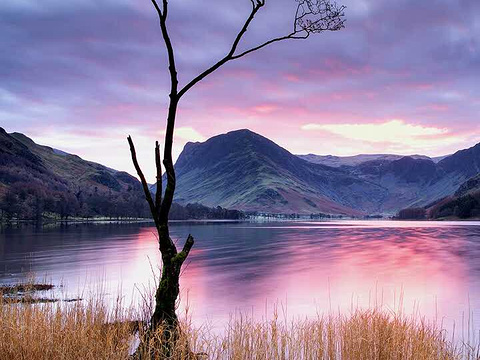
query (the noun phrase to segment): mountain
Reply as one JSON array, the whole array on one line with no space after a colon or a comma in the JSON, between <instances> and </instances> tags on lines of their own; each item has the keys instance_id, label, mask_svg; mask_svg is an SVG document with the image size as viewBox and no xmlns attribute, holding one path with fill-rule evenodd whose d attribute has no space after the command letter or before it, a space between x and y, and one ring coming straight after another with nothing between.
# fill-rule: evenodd
<instances>
[{"instance_id":1,"label":"mountain","mask_svg":"<svg viewBox=\"0 0 480 360\"><path fill-rule=\"evenodd\" d=\"M0 194L2 210L8 214L24 218L39 219L44 212L55 213L62 217L75 216L87 217L100 215L107 216L133 216L137 217L149 215L144 199L143 190L138 180L134 177L125 172L117 171L96 163L84 160L77 156L45 146L39 145L25 135L17 133L8 134L4 129L0 128Z\"/></svg>"},{"instance_id":2,"label":"mountain","mask_svg":"<svg viewBox=\"0 0 480 360\"><path fill-rule=\"evenodd\" d=\"M341 169L310 163L294 155L266 138L248 130L238 130L214 137L203 143L187 143L175 165L177 176L177 190L174 201L184 203L196 201L208 206L216 205L250 211L277 213L316 213L323 212L350 215L357 215L373 211L385 195L384 188L359 178Z\"/></svg>"},{"instance_id":3,"label":"mountain","mask_svg":"<svg viewBox=\"0 0 480 360\"><path fill-rule=\"evenodd\" d=\"M454 195L457 196L462 196L474 193L480 192L480 174L477 174L477 175L471 178L462 184L455 193Z\"/></svg>"},{"instance_id":4,"label":"mountain","mask_svg":"<svg viewBox=\"0 0 480 360\"><path fill-rule=\"evenodd\" d=\"M433 158L420 155L409 156L387 155L362 155L351 157L344 157L336 160L336 165L356 176L379 185L386 189L388 194L378 208L379 213L395 214L399 209L421 207L425 206L436 200L452 195L462 183L480 172L480 143L471 148L458 151L452 155ZM309 157L317 163L326 160L321 157Z\"/></svg>"},{"instance_id":5,"label":"mountain","mask_svg":"<svg viewBox=\"0 0 480 360\"><path fill-rule=\"evenodd\" d=\"M390 161L399 160L406 155L382 154L363 154L352 156L344 156L322 155L308 154L306 155L296 155L299 157L310 162L329 166L333 167L352 166L357 166L363 163L370 161ZM429 159L435 162L439 161L442 158L430 158L426 156L422 155L411 155L410 157L417 159Z\"/></svg>"},{"instance_id":6,"label":"mountain","mask_svg":"<svg viewBox=\"0 0 480 360\"><path fill-rule=\"evenodd\" d=\"M440 200L428 207L428 215L432 218L450 218L455 217L465 219L474 217L475 218L480 218L480 174L478 174L462 184L452 196L448 196Z\"/></svg>"},{"instance_id":7,"label":"mountain","mask_svg":"<svg viewBox=\"0 0 480 360\"><path fill-rule=\"evenodd\" d=\"M446 173L450 174L455 175L466 180L480 173L480 143L468 149L458 151L452 155L444 158L438 164Z\"/></svg>"},{"instance_id":8,"label":"mountain","mask_svg":"<svg viewBox=\"0 0 480 360\"><path fill-rule=\"evenodd\" d=\"M411 207L419 207L424 206L436 199L452 194L465 179L454 174L447 174L439 165L428 159L406 156L396 160L378 160L365 162L355 167L350 167L350 172L358 177L382 186L387 191L387 195L379 206L378 211L379 213L395 214L399 209Z\"/></svg>"},{"instance_id":9,"label":"mountain","mask_svg":"<svg viewBox=\"0 0 480 360\"><path fill-rule=\"evenodd\" d=\"M379 213L394 215L402 208L425 206L433 201L453 194L463 182L479 169L480 160L479 145L446 157L432 159L426 156L372 155L362 155L346 158L306 156L296 156L264 137L248 130L238 130L214 137L202 143L187 143L175 166L177 173L177 191L174 200L180 203L198 202L208 206L217 205L251 211L274 213L318 213L355 215ZM324 165L329 162L332 166Z\"/></svg>"},{"instance_id":10,"label":"mountain","mask_svg":"<svg viewBox=\"0 0 480 360\"><path fill-rule=\"evenodd\" d=\"M17 162L19 157L28 159L39 165L38 170L63 179L64 183L73 184L80 187L89 187L93 188L97 187L97 191L103 192L108 191L114 191L119 192L130 188L134 190L141 190L140 183L136 178L125 172L115 170L99 164L81 159L79 156L70 154L50 147L39 145L25 135L18 133L7 134L3 129L0 129L0 136L7 146L7 148L22 148L21 154L15 153L16 157L12 159L12 163ZM8 151L3 151L6 156ZM9 159L7 155L4 159Z\"/></svg>"},{"instance_id":11,"label":"mountain","mask_svg":"<svg viewBox=\"0 0 480 360\"><path fill-rule=\"evenodd\" d=\"M293 214L322 214L360 216L370 214L396 214L400 209L442 206L451 200L455 201L443 213L460 211L464 216L469 210L476 211L471 198L477 199L480 173L480 144L445 157L433 159L424 156L364 155L336 161L334 166L308 161L303 157L294 155L265 137L248 130L239 130L216 136L204 142L187 143L176 163L177 183L175 217L214 217L218 216L241 217L241 213L229 212L226 208L254 212ZM115 170L57 149L39 145L23 134L15 133L9 134L0 128L0 216L37 219L46 214L57 214L62 217L76 216L147 217L149 213L139 181L128 173Z\"/></svg>"},{"instance_id":12,"label":"mountain","mask_svg":"<svg viewBox=\"0 0 480 360\"><path fill-rule=\"evenodd\" d=\"M87 218L97 216L116 217L137 217L150 218L150 211L145 200L143 188L136 178L125 172L115 170L94 162L84 160L79 157L57 149L36 144L33 140L20 133L9 134L0 127L0 220L14 218L40 220L44 217L60 216L61 218L76 217ZM241 211L225 209L218 206L211 208L194 203L183 206L173 203L170 215L171 220L204 219L241 219L245 216Z\"/></svg>"}]
</instances>

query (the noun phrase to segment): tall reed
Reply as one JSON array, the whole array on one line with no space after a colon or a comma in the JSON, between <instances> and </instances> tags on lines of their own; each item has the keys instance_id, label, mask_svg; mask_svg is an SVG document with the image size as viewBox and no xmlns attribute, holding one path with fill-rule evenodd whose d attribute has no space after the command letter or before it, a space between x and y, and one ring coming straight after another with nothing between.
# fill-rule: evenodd
<instances>
[{"instance_id":1,"label":"tall reed","mask_svg":"<svg viewBox=\"0 0 480 360\"><path fill-rule=\"evenodd\" d=\"M281 320L276 316L267 321L258 321L243 315L233 316L221 335L217 335L205 327L197 329L189 321L182 321L178 340L173 347L172 359L188 359L271 360L356 359L393 359L478 359L478 346L468 346L464 344L455 344L447 338L446 332L435 324L420 319L386 312L379 309L362 310L358 309L347 315L337 314L302 320ZM124 306L119 301L114 307L108 307L105 302L98 298L70 303L45 303L39 304L11 302L7 299L0 300L0 359L10 360L23 359L42 360L113 359L118 360L127 359L138 342L139 335L134 333L138 326L130 320L139 318L142 314ZM161 329L156 335L162 337Z\"/></svg>"}]
</instances>

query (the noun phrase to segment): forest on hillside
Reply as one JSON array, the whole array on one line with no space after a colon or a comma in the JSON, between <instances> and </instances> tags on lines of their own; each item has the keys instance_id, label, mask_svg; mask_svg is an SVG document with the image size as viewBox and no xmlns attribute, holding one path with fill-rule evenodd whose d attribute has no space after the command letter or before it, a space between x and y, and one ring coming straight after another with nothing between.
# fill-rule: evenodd
<instances>
[{"instance_id":1,"label":"forest on hillside","mask_svg":"<svg viewBox=\"0 0 480 360\"><path fill-rule=\"evenodd\" d=\"M0 198L0 219L6 222L14 220L29 220L38 222L47 219L55 219L66 220L75 218L92 219L101 217L115 219L147 218L151 217L146 200L137 192L130 188L125 192L120 193L116 192L105 193L99 192L96 187L92 193L87 193L81 190L77 192L52 190L35 183L15 182ZM237 210L231 210L220 207L211 208L200 204L188 204L183 206L174 202L169 218L173 220L206 219L244 219L246 214Z\"/></svg>"},{"instance_id":2,"label":"forest on hillside","mask_svg":"<svg viewBox=\"0 0 480 360\"><path fill-rule=\"evenodd\" d=\"M57 218L61 219L78 218L83 218L87 219L96 217L123 218L148 218L150 214L146 202L138 192L131 189L121 193L115 192L101 192L95 187L92 192L88 193L82 190L74 192L67 189L53 190L36 183L26 182L14 182L0 198L0 207L2 219L8 221L13 219L32 220L39 221L45 218Z\"/></svg>"}]
</instances>

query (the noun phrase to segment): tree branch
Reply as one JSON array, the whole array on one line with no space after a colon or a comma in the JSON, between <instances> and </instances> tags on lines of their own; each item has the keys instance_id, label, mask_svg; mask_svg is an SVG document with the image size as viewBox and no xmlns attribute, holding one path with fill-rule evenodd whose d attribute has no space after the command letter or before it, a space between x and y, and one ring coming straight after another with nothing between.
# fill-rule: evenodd
<instances>
[{"instance_id":1,"label":"tree branch","mask_svg":"<svg viewBox=\"0 0 480 360\"><path fill-rule=\"evenodd\" d=\"M168 11L168 1L166 0L162 0L163 4L164 16L164 20L166 20Z\"/></svg>"},{"instance_id":2,"label":"tree branch","mask_svg":"<svg viewBox=\"0 0 480 360\"><path fill-rule=\"evenodd\" d=\"M138 175L140 178L142 184L146 199L150 207L150 209L155 221L157 221L156 210L149 188L144 175L138 163L136 152L131 136L128 136L127 138L130 148L132 159L133 162Z\"/></svg>"},{"instance_id":3,"label":"tree branch","mask_svg":"<svg viewBox=\"0 0 480 360\"><path fill-rule=\"evenodd\" d=\"M174 193L176 185L176 179L174 167L170 156L169 160L168 157L164 159L163 163L165 167L167 178L167 184L159 215L159 219L164 223L168 223L168 216L171 205L173 201Z\"/></svg>"},{"instance_id":4,"label":"tree branch","mask_svg":"<svg viewBox=\"0 0 480 360\"><path fill-rule=\"evenodd\" d=\"M188 256L190 251L194 244L194 239L191 234L189 234L183 248L181 252L180 252L174 257L173 261L177 263L177 265L181 266Z\"/></svg>"},{"instance_id":5,"label":"tree branch","mask_svg":"<svg viewBox=\"0 0 480 360\"><path fill-rule=\"evenodd\" d=\"M159 4L155 1L157 0L151 0L151 1L155 8L159 16L159 18L163 18L163 14L162 11L158 5Z\"/></svg>"},{"instance_id":6,"label":"tree branch","mask_svg":"<svg viewBox=\"0 0 480 360\"><path fill-rule=\"evenodd\" d=\"M172 152L174 129L177 108L179 96L178 95L178 78L173 47L167 28L166 23L168 11L168 0L163 0L163 12L159 7L156 0L152 0L153 3L158 14L162 35L167 51L168 58L171 88L170 95L169 94L170 100L165 137L164 150L164 155L163 164L165 165L167 176L167 183L164 198L159 210L159 218L162 223L166 224L168 221L168 215L173 199L175 188L175 174L173 165Z\"/></svg>"},{"instance_id":7,"label":"tree branch","mask_svg":"<svg viewBox=\"0 0 480 360\"><path fill-rule=\"evenodd\" d=\"M293 32L288 35L272 39L262 44L245 51L239 54L235 55L231 57L231 61L242 57L252 52L256 51L273 43L289 39L305 39L309 37L310 33L308 32L304 32L304 35L297 35L302 33L302 31L296 31L298 32Z\"/></svg>"},{"instance_id":8,"label":"tree branch","mask_svg":"<svg viewBox=\"0 0 480 360\"><path fill-rule=\"evenodd\" d=\"M155 152L156 172L157 170L156 178L157 182L156 183L155 207L155 208L157 212L157 216L159 215L159 211L161 207L162 195L162 171L161 166L160 151L160 147L158 141L156 141Z\"/></svg>"},{"instance_id":9,"label":"tree branch","mask_svg":"<svg viewBox=\"0 0 480 360\"><path fill-rule=\"evenodd\" d=\"M188 255L190 251L194 244L194 239L190 233L182 250L186 255Z\"/></svg>"},{"instance_id":10,"label":"tree branch","mask_svg":"<svg viewBox=\"0 0 480 360\"><path fill-rule=\"evenodd\" d=\"M338 7L336 3L332 3L328 0L319 0L317 3L310 0L298 0L299 4L296 9L292 33L269 40L259 45L244 51L239 54L235 55L238 45L256 14L265 4L265 0L250 0L252 4L252 9L250 14L234 41L229 52L221 59L189 82L178 92L178 100L192 87L213 72L229 61L240 58L250 53L261 49L273 43L290 39L305 39L309 37L311 33L319 33L325 31L334 31L339 30L344 27L345 20L343 19L345 6Z\"/></svg>"},{"instance_id":11,"label":"tree branch","mask_svg":"<svg viewBox=\"0 0 480 360\"><path fill-rule=\"evenodd\" d=\"M178 81L173 48L166 24L167 17L168 11L168 0L163 0L163 12L160 8L156 0L151 0L158 14L160 26L162 34L167 51L169 66L169 70L171 81L171 91L170 96L176 96L177 94Z\"/></svg>"},{"instance_id":12,"label":"tree branch","mask_svg":"<svg viewBox=\"0 0 480 360\"><path fill-rule=\"evenodd\" d=\"M197 83L216 70L230 60L231 60L237 48L239 43L243 36L246 32L251 22L254 18L256 14L265 4L265 0L251 0L252 4L252 10L249 16L245 22L243 26L237 35L227 55L193 79L187 84L179 91L178 96L180 98L191 88Z\"/></svg>"},{"instance_id":13,"label":"tree branch","mask_svg":"<svg viewBox=\"0 0 480 360\"><path fill-rule=\"evenodd\" d=\"M344 14L345 6L339 6L335 3L332 3L328 0L324 0L316 2L309 0L299 0L299 4L296 9L292 32L287 35L269 40L261 44L236 55L231 56L231 61L242 57L252 52L256 51L273 43L290 39L306 39L313 33L320 33L324 31L336 31L342 29L345 23Z\"/></svg>"}]
</instances>

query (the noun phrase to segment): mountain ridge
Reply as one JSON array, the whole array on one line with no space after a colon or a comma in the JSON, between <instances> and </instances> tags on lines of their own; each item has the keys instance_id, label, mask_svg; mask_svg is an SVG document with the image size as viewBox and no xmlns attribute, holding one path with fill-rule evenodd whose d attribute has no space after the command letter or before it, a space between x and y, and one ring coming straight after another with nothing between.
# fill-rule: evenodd
<instances>
[{"instance_id":1,"label":"mountain ridge","mask_svg":"<svg viewBox=\"0 0 480 360\"><path fill-rule=\"evenodd\" d=\"M119 171L52 147L37 144L32 139L21 133L8 133L0 126L0 221L16 219L41 221L46 218L50 219L75 217L80 218L104 217L119 218L152 218L145 199L143 189L138 179L123 171ZM210 208L194 203L184 206L174 203L168 218L177 220L200 219L241 219L245 216L242 212L218 207Z\"/></svg>"},{"instance_id":2,"label":"mountain ridge","mask_svg":"<svg viewBox=\"0 0 480 360\"><path fill-rule=\"evenodd\" d=\"M217 203L222 206L239 208L243 210L256 211L313 213L332 209L346 215L359 215L371 208L367 201L360 203L354 198L348 199L341 193L347 187L357 187L360 192L360 182L366 190L376 186L350 176L346 171L319 164L312 164L300 158L266 138L247 129L242 129L213 137L202 143L191 143L187 144L175 164L177 175L177 186L176 201L183 203L194 199L208 206ZM331 181L334 177L337 181L338 188L334 191Z\"/></svg>"},{"instance_id":3,"label":"mountain ridge","mask_svg":"<svg viewBox=\"0 0 480 360\"><path fill-rule=\"evenodd\" d=\"M304 155L296 155L299 157L310 162L314 163L321 164L333 167L352 166L356 166L368 161L385 160L389 160L391 161L400 159L407 156L418 159L429 159L437 163L447 156L429 157L425 155L416 154L410 155L386 154L361 154L350 156L321 155L318 155L311 153Z\"/></svg>"},{"instance_id":4,"label":"mountain ridge","mask_svg":"<svg viewBox=\"0 0 480 360\"><path fill-rule=\"evenodd\" d=\"M373 213L394 214L404 207L424 206L437 199L453 194L460 185L469 178L476 168L470 168L470 163L480 168L480 154L475 146L445 157L430 158L422 155L406 156L382 154L365 156L355 165L330 166L325 164L308 161L303 157L295 155L268 139L247 129L242 129L215 136L204 142L187 143L175 164L177 175L177 186L176 201L182 203L194 200L210 205L233 206L246 211L315 213L319 212L334 213L354 216ZM455 166L458 161L463 165Z\"/></svg>"},{"instance_id":5,"label":"mountain ridge","mask_svg":"<svg viewBox=\"0 0 480 360\"><path fill-rule=\"evenodd\" d=\"M175 165L177 176L177 187L174 200L181 205L197 203L207 206L241 210L249 212L346 215L357 216L372 214L393 215L402 208L423 207L436 201L453 195L463 186L477 186L476 177L480 170L480 144L458 151L451 155L435 159L420 155L406 156L383 154L360 155L353 157L355 164L335 166L312 162L294 154L265 137L245 128L218 135L203 142L190 142L186 144ZM131 205L145 216L149 216L139 180L131 175L50 147L36 144L33 140L21 133L8 134L0 127L0 198L13 191L12 201L22 202L35 209L34 199L42 198L43 207L57 206L57 211L64 212L72 205L77 213L83 213L87 216L108 212L131 214Z\"/></svg>"},{"instance_id":6,"label":"mountain ridge","mask_svg":"<svg viewBox=\"0 0 480 360\"><path fill-rule=\"evenodd\" d=\"M58 214L62 217L74 216L89 217L102 215L111 216L147 217L149 214L143 200L142 187L136 178L125 172L114 170L100 164L84 160L78 156L54 149L50 147L37 144L24 134L16 133L8 134L4 129L0 127L0 195L2 199L2 210L8 213L15 214L19 217L35 219L39 220L45 212Z\"/></svg>"}]
</instances>

